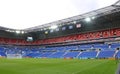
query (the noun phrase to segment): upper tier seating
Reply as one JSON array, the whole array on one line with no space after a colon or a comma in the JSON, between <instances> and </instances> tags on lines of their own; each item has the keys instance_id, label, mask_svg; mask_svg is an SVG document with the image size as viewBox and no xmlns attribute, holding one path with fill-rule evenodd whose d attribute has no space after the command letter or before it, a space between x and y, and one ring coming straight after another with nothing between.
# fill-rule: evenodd
<instances>
[{"instance_id":1,"label":"upper tier seating","mask_svg":"<svg viewBox=\"0 0 120 74\"><path fill-rule=\"evenodd\" d=\"M96 39L106 38L115 37L119 37L120 35L120 29L112 29L110 30L106 30L94 32L91 32L79 34L66 36L53 38L47 39L39 40L32 42L28 42L25 40L21 39L17 39L3 38L1 36L0 40L0 43L3 44L12 44L27 45L36 45L45 44L60 43L66 42L77 41L87 40Z\"/></svg>"}]
</instances>

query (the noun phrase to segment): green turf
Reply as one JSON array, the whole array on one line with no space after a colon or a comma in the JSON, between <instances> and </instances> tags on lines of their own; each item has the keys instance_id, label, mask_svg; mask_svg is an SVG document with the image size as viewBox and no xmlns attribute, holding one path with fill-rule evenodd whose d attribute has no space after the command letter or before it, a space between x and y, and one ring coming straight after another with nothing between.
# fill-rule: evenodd
<instances>
[{"instance_id":1,"label":"green turf","mask_svg":"<svg viewBox=\"0 0 120 74\"><path fill-rule=\"evenodd\" d=\"M81 60L76 59L72 60L58 59L0 59L0 74L115 74L116 68L117 70L117 65L115 61L113 60Z\"/></svg>"}]
</instances>

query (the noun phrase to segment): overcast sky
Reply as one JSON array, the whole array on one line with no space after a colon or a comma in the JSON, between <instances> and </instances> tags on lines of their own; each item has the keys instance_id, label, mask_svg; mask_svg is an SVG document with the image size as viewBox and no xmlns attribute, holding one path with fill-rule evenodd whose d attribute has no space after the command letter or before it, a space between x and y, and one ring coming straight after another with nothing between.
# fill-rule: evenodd
<instances>
[{"instance_id":1,"label":"overcast sky","mask_svg":"<svg viewBox=\"0 0 120 74\"><path fill-rule=\"evenodd\" d=\"M16 29L23 29L40 25L51 22L62 19L69 17L70 17L81 14L94 10L104 7L108 6L114 3L119 0L0 0L0 26Z\"/></svg>"}]
</instances>

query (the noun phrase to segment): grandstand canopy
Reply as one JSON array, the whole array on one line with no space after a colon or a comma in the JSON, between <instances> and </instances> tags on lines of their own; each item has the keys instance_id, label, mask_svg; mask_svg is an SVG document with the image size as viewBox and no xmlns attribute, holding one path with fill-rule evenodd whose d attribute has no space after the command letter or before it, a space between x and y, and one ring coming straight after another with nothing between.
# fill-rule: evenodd
<instances>
[{"instance_id":1,"label":"grandstand canopy","mask_svg":"<svg viewBox=\"0 0 120 74\"><path fill-rule=\"evenodd\" d=\"M9 28L10 29L22 29L28 31L28 32L40 29L44 27L51 27L53 25L58 25L63 24L67 22L71 22L76 21L76 20L85 18L90 17L97 17L108 14L112 13L114 9L115 10L116 9L115 13L116 12L120 9L117 9L119 5L120 4L118 0L108 0L110 1L104 0L83 0L62 0L58 1L54 0L42 0L42 2L39 0L22 0L18 1L14 0L2 0L4 1L0 1L0 11L1 9L0 16L0 26L2 26L1 29L5 29L5 30ZM113 6L114 2L117 6Z\"/></svg>"}]
</instances>

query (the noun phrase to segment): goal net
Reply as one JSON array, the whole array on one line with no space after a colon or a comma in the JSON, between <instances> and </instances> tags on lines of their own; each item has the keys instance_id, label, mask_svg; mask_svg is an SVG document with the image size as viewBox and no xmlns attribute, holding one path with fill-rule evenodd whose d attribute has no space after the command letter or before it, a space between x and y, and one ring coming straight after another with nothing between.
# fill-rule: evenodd
<instances>
[{"instance_id":1,"label":"goal net","mask_svg":"<svg viewBox=\"0 0 120 74\"><path fill-rule=\"evenodd\" d=\"M22 57L22 55L20 54L6 54L8 59L21 59Z\"/></svg>"}]
</instances>

